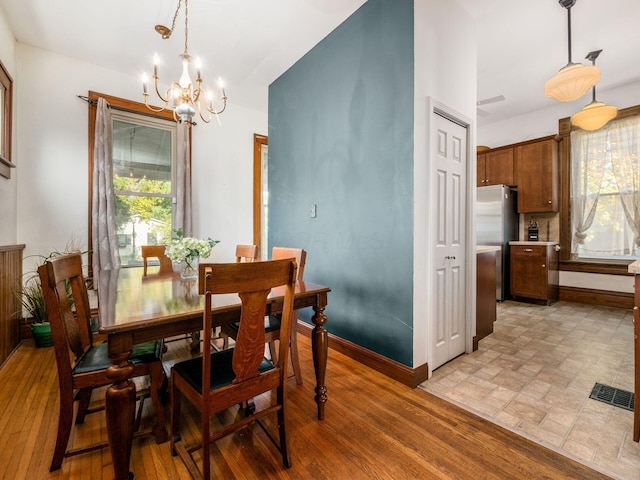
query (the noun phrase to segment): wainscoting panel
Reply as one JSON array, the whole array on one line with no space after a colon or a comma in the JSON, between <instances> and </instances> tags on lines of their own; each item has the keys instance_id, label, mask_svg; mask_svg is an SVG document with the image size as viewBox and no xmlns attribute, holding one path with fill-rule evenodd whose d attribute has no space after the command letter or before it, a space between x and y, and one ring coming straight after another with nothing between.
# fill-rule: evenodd
<instances>
[{"instance_id":1,"label":"wainscoting panel","mask_svg":"<svg viewBox=\"0 0 640 480\"><path fill-rule=\"evenodd\" d=\"M22 257L24 245L18 245L0 246L0 365L4 362L20 341L19 330L20 315L15 314L20 311L20 303L14 293L14 289L22 277Z\"/></svg>"}]
</instances>

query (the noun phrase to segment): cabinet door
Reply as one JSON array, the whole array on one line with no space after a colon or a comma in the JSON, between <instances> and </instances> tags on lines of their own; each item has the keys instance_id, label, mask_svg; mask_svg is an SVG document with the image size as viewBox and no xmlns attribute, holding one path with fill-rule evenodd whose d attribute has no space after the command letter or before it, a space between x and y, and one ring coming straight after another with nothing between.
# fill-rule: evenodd
<instances>
[{"instance_id":1,"label":"cabinet door","mask_svg":"<svg viewBox=\"0 0 640 480\"><path fill-rule=\"evenodd\" d=\"M482 153L483 154L477 154L477 187L486 186L486 176L485 172L486 158L486 154Z\"/></svg>"},{"instance_id":2,"label":"cabinet door","mask_svg":"<svg viewBox=\"0 0 640 480\"><path fill-rule=\"evenodd\" d=\"M485 169L486 173L484 185L497 185L502 184L510 186L515 185L514 178L514 171L513 148L507 148L494 151L486 152L486 165Z\"/></svg>"},{"instance_id":3,"label":"cabinet door","mask_svg":"<svg viewBox=\"0 0 640 480\"><path fill-rule=\"evenodd\" d=\"M515 147L515 156L518 190L518 212L522 213L535 212L558 212L558 175L557 142L553 139Z\"/></svg>"},{"instance_id":4,"label":"cabinet door","mask_svg":"<svg viewBox=\"0 0 640 480\"><path fill-rule=\"evenodd\" d=\"M537 247L511 246L511 295L544 300L547 300L548 276L547 277L548 267L546 260L546 250L542 247Z\"/></svg>"}]
</instances>

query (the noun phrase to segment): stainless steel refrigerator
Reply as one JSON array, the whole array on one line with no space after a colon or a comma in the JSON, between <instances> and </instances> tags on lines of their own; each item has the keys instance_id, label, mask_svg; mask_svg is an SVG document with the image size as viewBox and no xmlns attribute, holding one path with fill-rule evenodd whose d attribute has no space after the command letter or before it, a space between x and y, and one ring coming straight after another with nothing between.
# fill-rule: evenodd
<instances>
[{"instance_id":1,"label":"stainless steel refrigerator","mask_svg":"<svg viewBox=\"0 0 640 480\"><path fill-rule=\"evenodd\" d=\"M504 185L477 187L476 221L476 235L477 245L491 245L498 246L502 249L496 254L496 299L500 301L510 298L510 255L509 242L518 238L517 190Z\"/></svg>"}]
</instances>

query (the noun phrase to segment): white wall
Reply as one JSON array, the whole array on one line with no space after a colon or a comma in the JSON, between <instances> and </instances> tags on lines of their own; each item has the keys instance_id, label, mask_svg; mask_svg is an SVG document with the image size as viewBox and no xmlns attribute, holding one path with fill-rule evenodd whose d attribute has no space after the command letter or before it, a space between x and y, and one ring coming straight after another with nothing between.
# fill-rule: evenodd
<instances>
[{"instance_id":1,"label":"white wall","mask_svg":"<svg viewBox=\"0 0 640 480\"><path fill-rule=\"evenodd\" d=\"M128 75L18 43L16 53L20 86L16 100L18 111L17 155L19 159L17 241L27 245L25 255L46 254L55 249L62 249L72 236L86 248L88 216L88 132L88 106L75 95L87 95L89 90L138 101L142 100L140 81L137 74ZM193 130L192 165L194 216L194 235L222 240L210 258L220 260L233 260L236 243L247 243L252 237L252 169L253 133L267 133L267 114L230 104L221 118L222 126L200 122Z\"/></svg>"},{"instance_id":2,"label":"white wall","mask_svg":"<svg viewBox=\"0 0 640 480\"><path fill-rule=\"evenodd\" d=\"M415 63L414 82L414 226L414 354L413 365L422 365L427 362L429 344L428 331L431 301L428 297L431 293L429 256L428 251L432 241L429 235L429 224L431 195L428 160L430 153L430 141L427 122L427 97L431 97L466 117L476 119L477 45L475 23L471 16L455 2L448 0L415 0L414 7L415 18L414 49ZM475 162L471 161L472 171L468 180L471 187L475 187ZM467 262L468 272L472 277L475 273L475 255L472 262ZM475 141L472 137L469 147L469 152L475 152ZM475 291L475 281L466 283L470 291ZM470 313L474 310L472 302L467 305ZM472 209L468 217L473 218ZM474 225L471 220L466 225ZM469 192L476 190L470 187Z\"/></svg>"},{"instance_id":3,"label":"white wall","mask_svg":"<svg viewBox=\"0 0 640 480\"><path fill-rule=\"evenodd\" d=\"M590 99L586 96L578 100L568 103L557 102L553 106L501 121L482 126L477 129L477 143L494 148L500 146L550 135L558 134L558 120L572 115L581 109ZM625 276L594 274L561 271L560 276L560 285L564 286L633 293L633 284L629 277ZM616 106L620 109L640 104L640 82L631 84L613 89L597 91L597 99L606 103Z\"/></svg>"},{"instance_id":4,"label":"white wall","mask_svg":"<svg viewBox=\"0 0 640 480\"><path fill-rule=\"evenodd\" d=\"M0 245L7 245L17 243L16 239L17 219L16 213L17 197L17 180L18 174L17 169L12 169L10 180L0 176ZM0 60L11 76L14 82L14 101L15 103L16 93L19 86L17 81L15 55L16 43L13 34L3 10L0 8ZM13 112L12 153L12 159L14 163L20 163L16 153L16 144L17 130L16 126L17 110L14 103Z\"/></svg>"}]
</instances>

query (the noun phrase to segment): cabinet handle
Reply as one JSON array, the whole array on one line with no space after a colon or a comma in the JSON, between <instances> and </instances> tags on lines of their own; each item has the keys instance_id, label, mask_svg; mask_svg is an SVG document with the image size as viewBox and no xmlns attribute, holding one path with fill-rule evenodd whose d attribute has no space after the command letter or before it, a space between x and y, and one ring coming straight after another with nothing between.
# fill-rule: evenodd
<instances>
[{"instance_id":1,"label":"cabinet handle","mask_svg":"<svg viewBox=\"0 0 640 480\"><path fill-rule=\"evenodd\" d=\"M548 204L552 204L552 201L550 200L548 200Z\"/></svg>"},{"instance_id":2,"label":"cabinet handle","mask_svg":"<svg viewBox=\"0 0 640 480\"><path fill-rule=\"evenodd\" d=\"M525 248L524 251L527 252L533 252L533 249L529 248Z\"/></svg>"},{"instance_id":3,"label":"cabinet handle","mask_svg":"<svg viewBox=\"0 0 640 480\"><path fill-rule=\"evenodd\" d=\"M542 264L542 268L545 268L547 266L544 264Z\"/></svg>"}]
</instances>

